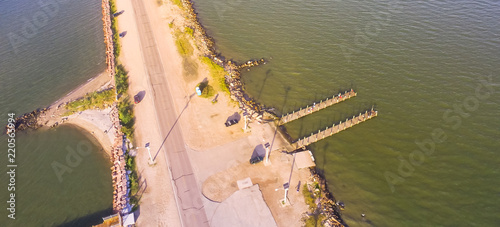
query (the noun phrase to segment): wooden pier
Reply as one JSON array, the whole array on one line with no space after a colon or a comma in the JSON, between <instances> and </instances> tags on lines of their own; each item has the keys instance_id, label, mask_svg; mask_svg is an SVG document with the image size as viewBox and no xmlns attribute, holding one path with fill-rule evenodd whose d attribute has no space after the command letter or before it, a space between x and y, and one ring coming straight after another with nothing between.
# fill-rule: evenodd
<instances>
[{"instance_id":1,"label":"wooden pier","mask_svg":"<svg viewBox=\"0 0 500 227\"><path fill-rule=\"evenodd\" d=\"M372 110L361 113L357 116L353 116L352 118L348 118L343 122L341 121L338 125L333 124L332 127L328 127L321 131L321 130L316 133L312 133L311 135L298 140L292 144L292 149L296 150L303 147L307 146L313 143L330 136L365 121L377 116L377 111Z\"/></svg>"},{"instance_id":2,"label":"wooden pier","mask_svg":"<svg viewBox=\"0 0 500 227\"><path fill-rule=\"evenodd\" d=\"M338 95L326 99L305 108L301 108L301 109L297 111L292 111L294 112L282 116L279 122L279 126L284 124L300 118L312 113L313 113L338 103L356 96L358 94L352 90L352 89L349 91L344 92L344 94L339 93Z\"/></svg>"}]
</instances>

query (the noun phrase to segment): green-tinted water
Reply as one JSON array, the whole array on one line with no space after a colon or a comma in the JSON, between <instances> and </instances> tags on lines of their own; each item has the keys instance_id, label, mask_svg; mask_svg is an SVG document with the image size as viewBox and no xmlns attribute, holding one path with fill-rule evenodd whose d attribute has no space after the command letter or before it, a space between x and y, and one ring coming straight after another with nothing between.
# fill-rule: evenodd
<instances>
[{"instance_id":1,"label":"green-tinted water","mask_svg":"<svg viewBox=\"0 0 500 227\"><path fill-rule=\"evenodd\" d=\"M379 117L312 145L319 168L324 171L331 190L337 199L347 203L342 215L350 226L500 226L500 161L498 157L500 133L500 76L498 72L500 65L500 2L496 1L333 1L328 0L308 1L212 1L196 0L196 7L202 22L216 42L218 50L227 57L241 62L251 58L265 57L272 60L268 63L243 74L247 92L265 105L274 107L281 113L289 112L337 93L341 89L353 87L358 91L358 97L286 125L289 132L295 138L302 137L346 118L374 105L379 111ZM433 132L444 133L441 138L435 138L434 149L429 151L430 145L421 141L433 140Z\"/></svg>"},{"instance_id":2,"label":"green-tinted water","mask_svg":"<svg viewBox=\"0 0 500 227\"><path fill-rule=\"evenodd\" d=\"M7 125L7 114L13 112L19 115L37 108L47 106L76 87L105 69L103 38L100 1L49 1L5 0L0 2L0 93L2 97L0 101L0 125ZM109 160L94 140L75 128L66 126L55 129L30 133L18 133L16 140L16 220L9 220L6 201L9 199L7 167L7 135L0 136L0 169L4 172L0 176L0 201L4 201L0 214L0 226L55 226L59 225L74 226L87 226L98 223L102 217L111 214L112 198L112 190ZM59 167L58 171L67 170L58 178L54 166ZM80 151L76 157L71 151Z\"/></svg>"}]
</instances>

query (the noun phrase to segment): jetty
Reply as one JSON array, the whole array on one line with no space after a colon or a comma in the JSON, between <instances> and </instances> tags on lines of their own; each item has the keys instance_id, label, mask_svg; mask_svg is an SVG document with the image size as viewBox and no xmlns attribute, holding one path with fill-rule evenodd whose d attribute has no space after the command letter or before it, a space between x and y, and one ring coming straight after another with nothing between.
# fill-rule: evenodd
<instances>
[{"instance_id":1,"label":"jetty","mask_svg":"<svg viewBox=\"0 0 500 227\"><path fill-rule=\"evenodd\" d=\"M129 184L128 174L126 168L126 158L125 154L126 150L124 147L124 135L121 131L121 128L117 103L115 102L112 106L112 110L110 114L114 130L114 140L112 145L110 158L113 166L111 167L113 188L113 213L121 213L121 215L126 215L131 209L129 202L130 190L128 186ZM110 4L109 0L102 0L102 5L104 40L106 47L106 58L107 70L110 74L112 78L114 78L115 72L115 61L113 36ZM114 80L110 81L114 84Z\"/></svg>"},{"instance_id":2,"label":"jetty","mask_svg":"<svg viewBox=\"0 0 500 227\"><path fill-rule=\"evenodd\" d=\"M337 95L335 95L331 98L327 98L326 100L322 100L318 103L313 103L313 105L309 106L309 104L306 108L302 108L297 111L292 111L294 112L282 116L278 124L278 125L282 125L305 116L326 108L338 103L344 101L353 97L357 96L357 93L353 91L353 89L349 90L351 91L345 91L344 94L340 93Z\"/></svg>"},{"instance_id":3,"label":"jetty","mask_svg":"<svg viewBox=\"0 0 500 227\"><path fill-rule=\"evenodd\" d=\"M107 71L111 74L111 78L114 78L115 70L114 72L115 67L114 50L113 33L111 27L112 27L111 16L111 12L109 0L102 0L102 15L104 36L104 40L106 47L106 57Z\"/></svg>"},{"instance_id":4,"label":"jetty","mask_svg":"<svg viewBox=\"0 0 500 227\"><path fill-rule=\"evenodd\" d=\"M372 118L377 116L378 112L372 109L364 113L360 113L358 116L354 116L349 118L342 122L342 121L338 124L334 124L330 127L326 127L324 130L320 130L316 133L311 133L311 135L303 138L296 141L291 144L292 148L295 150L305 147L313 143L335 134L339 132L347 129L355 125L368 120Z\"/></svg>"}]
</instances>

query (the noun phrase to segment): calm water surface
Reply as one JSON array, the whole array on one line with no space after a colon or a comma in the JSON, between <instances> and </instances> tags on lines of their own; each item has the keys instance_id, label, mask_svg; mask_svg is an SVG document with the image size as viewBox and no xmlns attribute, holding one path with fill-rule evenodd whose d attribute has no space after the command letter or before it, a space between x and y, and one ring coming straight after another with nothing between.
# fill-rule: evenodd
<instances>
[{"instance_id":1,"label":"calm water surface","mask_svg":"<svg viewBox=\"0 0 500 227\"><path fill-rule=\"evenodd\" d=\"M215 39L219 51L227 57L239 61L264 57L270 59L269 64L252 69L242 76L249 94L267 106L275 107L280 113L286 113L337 93L339 90L354 87L358 93L357 97L286 125L289 132L295 138L302 137L374 106L379 110L379 117L312 145L318 167L324 171L331 190L337 199L346 203L346 209L341 213L349 226L500 226L500 117L500 1L394 1L335 1L327 0L305 1L254 0L250 1L196 0L196 8L203 24ZM432 139L434 131L442 133L444 141L434 142L434 149L424 154L418 144ZM408 167L411 156L414 164Z\"/></svg>"},{"instance_id":2,"label":"calm water surface","mask_svg":"<svg viewBox=\"0 0 500 227\"><path fill-rule=\"evenodd\" d=\"M22 0L1 0L0 5L0 73L0 121L0 125L5 125L7 121L7 114L13 112L19 115L37 108L47 106L76 87L104 70L104 48L100 4L99 0L81 1L39 1L42 2L59 2L55 5L44 6L38 1ZM112 198L112 190L109 160L94 140L74 127L65 126L54 129L29 133L18 133L16 140L16 162L18 166L16 170L16 220L8 220L5 202L0 213L0 226L87 226L101 222L101 217L111 214ZM7 172L7 136L0 136L0 165L3 172ZM0 174L0 200L8 201L7 185L8 179L6 174ZM68 164L67 157L73 151L77 151L79 147L85 151L80 160L70 158L71 165ZM53 168L56 163L66 166L68 170L59 179Z\"/></svg>"}]
</instances>

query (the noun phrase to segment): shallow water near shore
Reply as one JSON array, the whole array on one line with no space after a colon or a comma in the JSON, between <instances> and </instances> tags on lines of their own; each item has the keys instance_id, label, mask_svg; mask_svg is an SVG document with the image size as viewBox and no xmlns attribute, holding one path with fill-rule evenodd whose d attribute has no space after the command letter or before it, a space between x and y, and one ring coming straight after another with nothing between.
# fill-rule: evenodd
<instances>
[{"instance_id":1,"label":"shallow water near shore","mask_svg":"<svg viewBox=\"0 0 500 227\"><path fill-rule=\"evenodd\" d=\"M280 114L299 109L351 87L359 93L357 97L286 125L288 132L295 138L303 137L374 106L380 112L377 117L312 145L318 167L324 172L334 196L347 205L342 215L349 226L500 226L500 162L498 158L500 133L500 72L500 26L500 2L496 1L358 1L237 1L233 2L196 0L195 5L201 21L215 41L218 49L225 57L241 62L262 57L270 59L269 63L244 73L243 78L248 93L264 105L276 108ZM418 145L421 141L432 140L434 131L443 132L444 142L434 142L433 153ZM400 166L412 160L409 169ZM386 175L394 182L392 186L387 182Z\"/></svg>"},{"instance_id":2,"label":"shallow water near shore","mask_svg":"<svg viewBox=\"0 0 500 227\"><path fill-rule=\"evenodd\" d=\"M56 7L52 4L48 9L37 1L19 0L7 0L0 2L0 83L1 105L0 121L3 126L7 123L7 114L12 112L19 115L41 107L46 107L78 86L105 70L103 38L100 1L39 1L57 3ZM63 126L55 129L26 133L17 133L16 142L16 220L7 219L6 205L0 210L0 222L2 226L86 226L99 223L102 217L111 214L112 198L112 190L109 159L94 140L75 127ZM2 171L7 171L7 136L0 136L0 150ZM0 201L8 201L7 185L8 179L6 174L0 174ZM80 160L73 155L69 166L66 159L72 150L77 151L79 147L89 148L92 152L79 154ZM70 168L59 178L54 169L55 162ZM29 25L37 25L36 29L26 30ZM11 37L18 37L17 42L11 41Z\"/></svg>"}]
</instances>

